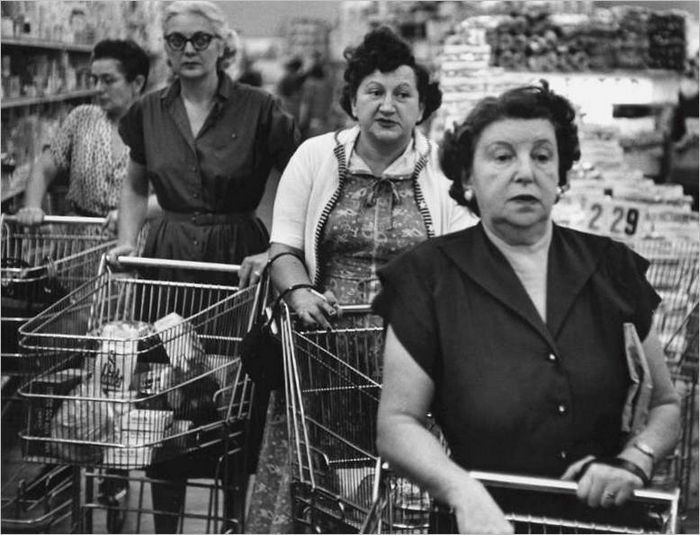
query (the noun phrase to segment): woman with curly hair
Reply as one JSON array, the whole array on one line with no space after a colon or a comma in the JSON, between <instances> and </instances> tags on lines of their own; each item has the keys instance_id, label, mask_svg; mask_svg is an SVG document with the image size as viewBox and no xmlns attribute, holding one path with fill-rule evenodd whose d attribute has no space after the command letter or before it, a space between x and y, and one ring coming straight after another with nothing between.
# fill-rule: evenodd
<instances>
[{"instance_id":1,"label":"woman with curly hair","mask_svg":"<svg viewBox=\"0 0 700 535\"><path fill-rule=\"evenodd\" d=\"M416 128L440 106L442 95L437 83L430 80L428 71L417 63L410 47L387 27L368 32L359 48L347 50L341 106L357 125L348 129L311 138L301 145L290 161L281 178L274 206L270 256L275 259L271 269L273 283L299 317L309 325L330 326L329 317L335 313L334 304L370 303L380 287L375 270L395 256L427 238L463 228L473 221L469 213L448 197L448 182L438 168L437 147ZM321 298L312 286L326 295ZM284 292L292 286L299 289Z\"/></svg>"},{"instance_id":2,"label":"woman with curly hair","mask_svg":"<svg viewBox=\"0 0 700 535\"><path fill-rule=\"evenodd\" d=\"M489 492L468 473L474 469L578 480L578 502L569 507L539 497L524 510L531 514L556 514L559 519L584 506L585 515L618 515L633 490L649 483L654 464L672 451L679 435L679 404L651 318L660 299L644 276L649 263L619 242L557 226L551 219L552 208L567 183L567 172L580 156L574 109L566 99L551 92L545 82L540 86L523 86L481 101L455 130L447 134L441 147L441 166L453 183L450 194L482 217L479 225L421 244L379 271L383 289L373 307L387 322L383 387L378 418L378 448L394 469L423 486L435 499L454 509L459 533L495 533L513 530ZM622 324L633 323L643 344L651 373L653 392L646 427L633 437L623 432L623 412L630 382ZM451 458L422 424L431 410L449 445Z\"/></svg>"},{"instance_id":3,"label":"woman with curly hair","mask_svg":"<svg viewBox=\"0 0 700 535\"><path fill-rule=\"evenodd\" d=\"M347 50L341 106L358 124L351 128L310 138L301 145L290 161L281 178L274 206L270 254L272 281L294 312L308 325L339 328L382 326L379 316L336 316L334 304L369 304L380 288L375 269L395 256L427 238L463 228L476 220L448 196L449 183L438 168L437 147L417 129L441 104L441 91L424 67L417 64L410 47L387 27L368 32L359 48ZM290 512L287 471L278 469L280 461L287 464L283 402L276 394L272 399L251 510L265 510L281 503ZM379 379L381 347L362 347L363 353L349 348L347 355L358 355L356 365L367 374ZM348 406L345 416L349 426L357 429L358 440L371 441L374 415L354 412ZM290 531L290 525L270 524L259 517L250 518L246 530L259 532ZM276 513L269 516L279 519L286 515Z\"/></svg>"}]
</instances>

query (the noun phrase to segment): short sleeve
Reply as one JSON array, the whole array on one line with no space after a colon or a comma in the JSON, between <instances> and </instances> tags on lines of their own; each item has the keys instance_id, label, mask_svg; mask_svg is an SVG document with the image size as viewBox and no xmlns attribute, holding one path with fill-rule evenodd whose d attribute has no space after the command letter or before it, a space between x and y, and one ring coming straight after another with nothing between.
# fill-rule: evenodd
<instances>
[{"instance_id":1,"label":"short sleeve","mask_svg":"<svg viewBox=\"0 0 700 535\"><path fill-rule=\"evenodd\" d=\"M278 170L283 171L289 160L301 142L301 135L293 117L285 112L284 112L279 103L276 99L270 98L270 102L267 117L268 126L267 133L267 142L268 152Z\"/></svg>"},{"instance_id":2,"label":"short sleeve","mask_svg":"<svg viewBox=\"0 0 700 535\"><path fill-rule=\"evenodd\" d=\"M119 133L123 141L130 148L130 156L133 161L142 165L146 165L146 160L143 129L143 100L139 100L131 106L125 115L120 121L119 128Z\"/></svg>"},{"instance_id":3,"label":"short sleeve","mask_svg":"<svg viewBox=\"0 0 700 535\"><path fill-rule=\"evenodd\" d=\"M87 115L88 109L84 106L79 106L69 113L58 130L52 141L50 148L50 154L54 164L60 169L69 169L71 165L71 157L74 141L78 132L81 128L87 128Z\"/></svg>"},{"instance_id":4,"label":"short sleeve","mask_svg":"<svg viewBox=\"0 0 700 535\"><path fill-rule=\"evenodd\" d=\"M382 289L373 302L373 311L383 317L386 324L391 326L399 340L413 358L434 381L440 356L438 334L433 295L427 283L429 264L421 263L414 252L402 255L377 271L382 284Z\"/></svg>"},{"instance_id":5,"label":"short sleeve","mask_svg":"<svg viewBox=\"0 0 700 535\"><path fill-rule=\"evenodd\" d=\"M610 255L610 260L617 258L612 268L616 274L616 282L621 289L626 300L632 307L632 320L636 328L641 340L645 340L651 328L654 312L661 301L661 298L647 279L646 275L650 262L624 245L617 244L618 251L616 255Z\"/></svg>"}]
</instances>

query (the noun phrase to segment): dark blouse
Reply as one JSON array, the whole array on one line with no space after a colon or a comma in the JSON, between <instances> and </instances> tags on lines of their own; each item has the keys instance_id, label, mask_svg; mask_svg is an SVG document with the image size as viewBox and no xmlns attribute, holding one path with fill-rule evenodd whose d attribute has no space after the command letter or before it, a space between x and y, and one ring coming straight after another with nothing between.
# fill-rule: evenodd
<instances>
[{"instance_id":1,"label":"dark blouse","mask_svg":"<svg viewBox=\"0 0 700 535\"><path fill-rule=\"evenodd\" d=\"M609 239L555 226L548 256L547 320L545 325L508 261L487 237L480 225L425 242L378 271L384 288L374 303L375 310L392 326L399 340L435 383L434 415L443 429L456 462L466 468L560 477L568 465L586 455L613 455L619 452L621 415L629 382L623 342L623 322L634 322L642 340L647 336L659 298L644 277L648 262L624 246Z\"/></svg>"},{"instance_id":2,"label":"dark blouse","mask_svg":"<svg viewBox=\"0 0 700 535\"><path fill-rule=\"evenodd\" d=\"M146 166L160 204L166 210L176 212L235 213L255 210L263 195L267 179L273 165L282 170L299 144L300 136L292 118L282 111L275 99L265 91L234 82L226 75L221 75L214 106L197 136L193 138L183 103L180 97L180 84L177 80L168 88L150 93L133 105L121 122L119 131L124 141L131 149L131 158L136 162Z\"/></svg>"}]
</instances>

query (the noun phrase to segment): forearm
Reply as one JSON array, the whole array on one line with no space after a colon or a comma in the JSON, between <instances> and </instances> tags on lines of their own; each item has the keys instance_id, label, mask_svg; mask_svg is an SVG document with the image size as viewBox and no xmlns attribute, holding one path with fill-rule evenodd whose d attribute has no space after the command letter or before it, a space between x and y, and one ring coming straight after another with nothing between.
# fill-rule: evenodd
<instances>
[{"instance_id":1,"label":"forearm","mask_svg":"<svg viewBox=\"0 0 700 535\"><path fill-rule=\"evenodd\" d=\"M45 153L40 156L33 169L25 189L25 201L24 206L40 208L48 188L57 174L58 170L48 154Z\"/></svg>"},{"instance_id":2,"label":"forearm","mask_svg":"<svg viewBox=\"0 0 700 535\"><path fill-rule=\"evenodd\" d=\"M437 500L451 507L457 507L464 504L475 485L480 486L478 482L469 476L468 472L449 459L444 449L437 439L422 423L407 415L399 415L383 416L379 413L377 445L380 455L389 462L391 469L415 482Z\"/></svg>"},{"instance_id":3,"label":"forearm","mask_svg":"<svg viewBox=\"0 0 700 535\"><path fill-rule=\"evenodd\" d=\"M129 171L122 187L119 206L118 237L119 245L125 245L136 247L138 236L146 218L148 207L148 184L145 173L145 168L130 161Z\"/></svg>"},{"instance_id":4,"label":"forearm","mask_svg":"<svg viewBox=\"0 0 700 535\"><path fill-rule=\"evenodd\" d=\"M620 456L637 464L644 469L647 474L651 473L655 462L657 463L672 453L678 441L680 434L680 409L678 404L671 402L652 408L649 413L647 425L641 432L631 439L620 454ZM651 447L655 453L654 461L647 455L633 445L636 441Z\"/></svg>"},{"instance_id":5,"label":"forearm","mask_svg":"<svg viewBox=\"0 0 700 535\"><path fill-rule=\"evenodd\" d=\"M302 259L304 258L303 251L280 243L272 242L269 254L270 259L274 259L277 254L290 252L296 256L288 255L281 256L274 261L271 266L271 279L276 290L280 292L294 285L301 284L312 284Z\"/></svg>"}]
</instances>

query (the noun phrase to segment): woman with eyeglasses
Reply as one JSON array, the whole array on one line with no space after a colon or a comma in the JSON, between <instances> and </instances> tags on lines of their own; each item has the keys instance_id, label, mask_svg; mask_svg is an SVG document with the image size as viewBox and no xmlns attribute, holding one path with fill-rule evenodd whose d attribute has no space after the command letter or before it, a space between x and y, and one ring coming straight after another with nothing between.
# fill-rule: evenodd
<instances>
[{"instance_id":1,"label":"woman with eyeglasses","mask_svg":"<svg viewBox=\"0 0 700 535\"><path fill-rule=\"evenodd\" d=\"M107 217L107 228L116 232L117 208L121 187L125 177L129 159L128 150L117 133L117 127L120 120L146 87L149 73L149 58L145 51L132 40L102 40L95 45L92 55L90 69L94 87L97 91L96 104L80 105L70 112L55 135L48 150L41 155L33 169L26 188L24 206L17 214L19 222L26 225L39 225L45 219L42 204L47 190L61 172L69 173L69 187L67 195L71 214L92 217Z\"/></svg>"},{"instance_id":2,"label":"woman with eyeglasses","mask_svg":"<svg viewBox=\"0 0 700 535\"><path fill-rule=\"evenodd\" d=\"M136 250L136 240L145 218L148 187L152 185L164 215L150 230L143 254L149 257L242 264L239 278L209 273L206 282L247 285L257 282L267 257L269 235L264 225L254 213L264 193L268 176L273 166L282 170L299 143L300 136L292 118L283 112L274 98L265 91L235 82L223 71L224 63L235 55L235 34L229 28L219 7L207 1L176 1L165 7L162 22L167 59L176 79L170 86L145 96L130 109L121 123L120 132L130 151L131 160L120 203L119 243L111 255L134 255ZM196 282L201 275L170 269L156 269L152 276L159 279Z\"/></svg>"},{"instance_id":3,"label":"woman with eyeglasses","mask_svg":"<svg viewBox=\"0 0 700 535\"><path fill-rule=\"evenodd\" d=\"M283 111L271 94L260 89L235 82L224 72L225 63L235 55L235 34L228 26L219 7L208 1L175 1L164 9L162 23L167 59L175 78L171 86L145 96L128 111L120 126L120 134L131 150L128 175L121 194L118 246L110 252L112 257L135 254L138 235L145 218L148 186L152 185L164 215L151 225L143 255L148 257L236 264L242 264L239 276L209 272L202 274L184 270L152 269L149 278L199 283L248 285L256 283L267 259L269 236L266 227L255 215L272 167L283 169L299 143L300 136L293 119ZM184 505L186 479L194 477L213 477L218 453L202 448L193 453L152 465L147 475L170 483L152 484L153 507L165 513L153 515L157 533L172 533L178 530L178 513ZM227 495L226 505L232 505Z\"/></svg>"}]
</instances>

